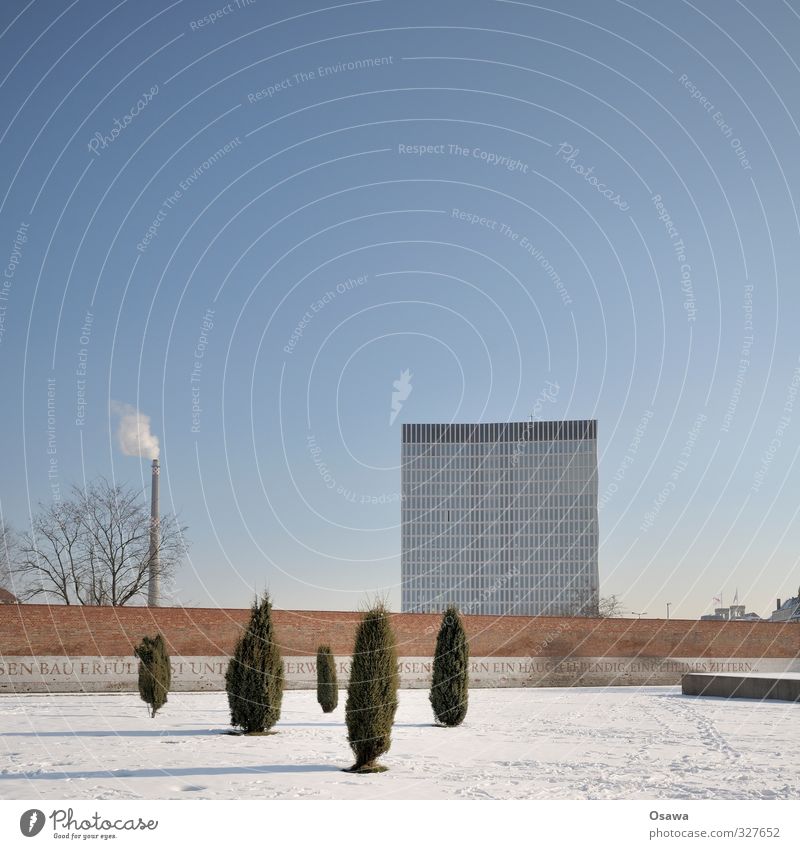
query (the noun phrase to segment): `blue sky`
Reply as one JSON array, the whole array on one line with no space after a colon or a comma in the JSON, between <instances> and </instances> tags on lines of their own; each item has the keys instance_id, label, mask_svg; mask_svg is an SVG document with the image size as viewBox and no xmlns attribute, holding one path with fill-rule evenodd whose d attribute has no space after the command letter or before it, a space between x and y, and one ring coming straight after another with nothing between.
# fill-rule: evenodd
<instances>
[{"instance_id":1,"label":"blue sky","mask_svg":"<svg viewBox=\"0 0 800 849\"><path fill-rule=\"evenodd\" d=\"M797 4L609 2L375 2L335 3L76 2L60 5L11 1L0 10L2 92L0 358L3 396L1 504L6 520L23 529L35 504L97 473L146 487L149 462L119 452L110 400L138 406L161 441L162 501L190 526L191 558L177 579L174 599L187 604L242 606L266 586L282 607L350 609L377 591L399 606L399 443L403 421L504 421L529 417L599 419L602 593L619 593L627 609L692 618L734 595L763 615L800 584L797 508L800 408L798 158L800 9ZM408 369L411 391L391 424L393 385Z\"/></svg>"}]
</instances>

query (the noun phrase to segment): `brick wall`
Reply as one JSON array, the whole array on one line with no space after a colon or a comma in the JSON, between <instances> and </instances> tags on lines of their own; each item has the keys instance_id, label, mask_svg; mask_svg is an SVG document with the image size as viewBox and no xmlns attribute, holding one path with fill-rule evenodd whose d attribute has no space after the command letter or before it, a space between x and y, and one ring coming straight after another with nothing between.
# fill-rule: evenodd
<instances>
[{"instance_id":1,"label":"brick wall","mask_svg":"<svg viewBox=\"0 0 800 849\"><path fill-rule=\"evenodd\" d=\"M800 627L795 623L754 623L681 620L649 620L465 616L472 657L549 657L800 658ZM0 656L131 656L133 645L144 635L162 632L172 654L186 657L231 655L237 637L248 620L248 610L196 608L103 608L32 605L0 605ZM336 655L351 655L357 612L275 611L276 631L284 656L314 655L318 644L328 642ZM398 642L398 655L406 657L431 657L440 616L422 614L395 614L392 618Z\"/></svg>"}]
</instances>

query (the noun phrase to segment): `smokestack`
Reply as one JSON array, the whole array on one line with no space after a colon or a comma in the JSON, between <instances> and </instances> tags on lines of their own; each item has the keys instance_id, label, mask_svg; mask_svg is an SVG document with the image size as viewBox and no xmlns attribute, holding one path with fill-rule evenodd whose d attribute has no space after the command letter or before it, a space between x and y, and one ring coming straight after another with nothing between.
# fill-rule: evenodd
<instances>
[{"instance_id":1,"label":"smokestack","mask_svg":"<svg viewBox=\"0 0 800 849\"><path fill-rule=\"evenodd\" d=\"M148 597L148 607L158 607L160 603L160 565L159 558L160 536L159 503L159 459L153 459L152 464L151 493L150 545L150 567Z\"/></svg>"}]
</instances>

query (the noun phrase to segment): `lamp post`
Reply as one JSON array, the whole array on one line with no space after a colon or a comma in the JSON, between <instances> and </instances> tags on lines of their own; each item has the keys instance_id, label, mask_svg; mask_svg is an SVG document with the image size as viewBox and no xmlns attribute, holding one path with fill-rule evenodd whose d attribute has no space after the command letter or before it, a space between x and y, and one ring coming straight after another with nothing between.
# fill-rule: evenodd
<instances>
[{"instance_id":1,"label":"lamp post","mask_svg":"<svg viewBox=\"0 0 800 849\"><path fill-rule=\"evenodd\" d=\"M646 615L647 611L641 612L639 612L631 611L632 614L637 616L637 619L641 619L642 615Z\"/></svg>"},{"instance_id":2,"label":"lamp post","mask_svg":"<svg viewBox=\"0 0 800 849\"><path fill-rule=\"evenodd\" d=\"M667 602L666 605L666 617L668 621L670 618L670 608L672 603Z\"/></svg>"}]
</instances>

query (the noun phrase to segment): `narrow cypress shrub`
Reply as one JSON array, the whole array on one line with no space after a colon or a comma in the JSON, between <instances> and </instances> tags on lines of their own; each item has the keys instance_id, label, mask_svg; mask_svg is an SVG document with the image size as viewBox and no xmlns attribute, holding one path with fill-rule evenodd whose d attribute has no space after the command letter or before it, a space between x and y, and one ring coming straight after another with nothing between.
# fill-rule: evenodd
<instances>
[{"instance_id":1,"label":"narrow cypress shrub","mask_svg":"<svg viewBox=\"0 0 800 849\"><path fill-rule=\"evenodd\" d=\"M338 706L338 689L335 662L330 647L326 645L318 647L317 654L317 700L326 714L332 712Z\"/></svg>"},{"instance_id":2,"label":"narrow cypress shrub","mask_svg":"<svg viewBox=\"0 0 800 849\"><path fill-rule=\"evenodd\" d=\"M356 632L345 712L349 743L357 761L349 772L379 772L386 768L375 764L376 758L389 750L391 743L391 731L397 706L397 691L399 683L395 638L386 608L380 602L364 613Z\"/></svg>"},{"instance_id":3,"label":"narrow cypress shrub","mask_svg":"<svg viewBox=\"0 0 800 849\"><path fill-rule=\"evenodd\" d=\"M138 677L138 686L140 697L149 707L151 717L155 717L156 713L166 702L171 683L171 669L169 656L163 636L159 633L154 637L143 637L141 643L134 648L134 654L139 658Z\"/></svg>"},{"instance_id":4,"label":"narrow cypress shrub","mask_svg":"<svg viewBox=\"0 0 800 849\"><path fill-rule=\"evenodd\" d=\"M457 726L463 721L467 713L468 699L468 672L469 650L463 623L458 608L451 605L444 613L436 642L430 699L437 721L443 726Z\"/></svg>"},{"instance_id":5,"label":"narrow cypress shrub","mask_svg":"<svg viewBox=\"0 0 800 849\"><path fill-rule=\"evenodd\" d=\"M247 735L267 732L279 720L284 685L283 664L279 648L275 642L271 613L272 605L266 593L260 601L256 600L251 609L251 617L247 629L238 641L225 676L226 688L231 715L231 724L242 729Z\"/></svg>"}]
</instances>

